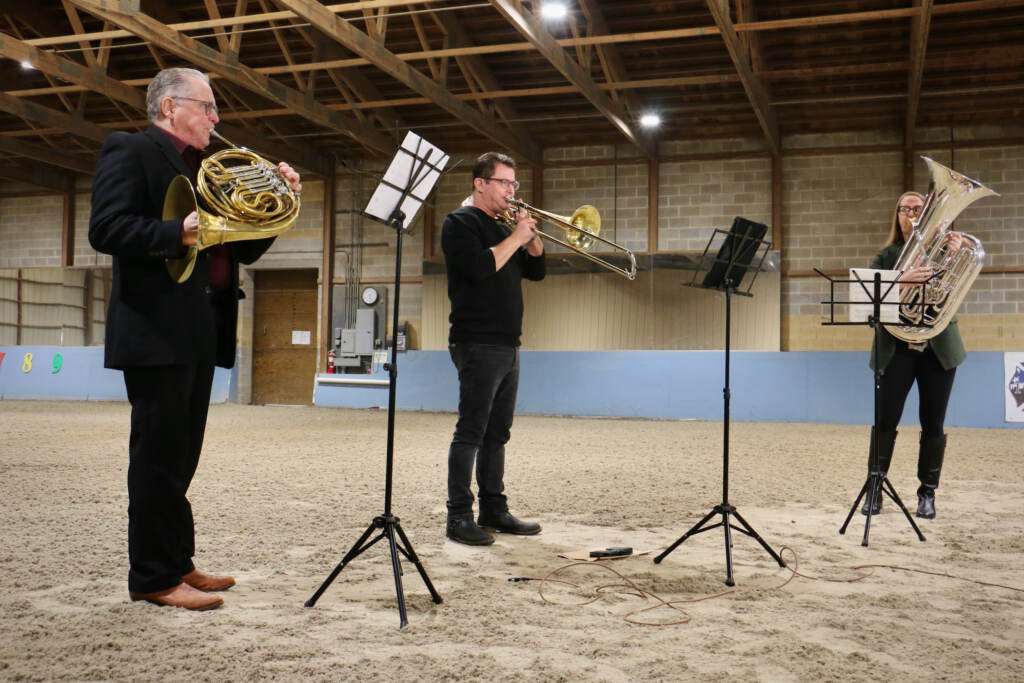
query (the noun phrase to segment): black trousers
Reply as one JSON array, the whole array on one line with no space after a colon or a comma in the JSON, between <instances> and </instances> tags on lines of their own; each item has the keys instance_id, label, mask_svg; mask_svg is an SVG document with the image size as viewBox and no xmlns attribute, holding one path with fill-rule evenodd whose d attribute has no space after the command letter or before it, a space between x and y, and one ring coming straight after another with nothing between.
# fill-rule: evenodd
<instances>
[{"instance_id":1,"label":"black trousers","mask_svg":"<svg viewBox=\"0 0 1024 683\"><path fill-rule=\"evenodd\" d=\"M140 593L159 591L179 584L183 575L193 570L194 540L194 525L191 507L186 495L197 466L203 442L214 371L213 363L188 366L162 366L130 368L123 372L131 408L130 460L127 479L129 498L129 591Z\"/></svg>"},{"instance_id":2,"label":"black trousers","mask_svg":"<svg viewBox=\"0 0 1024 683\"><path fill-rule=\"evenodd\" d=\"M450 345L449 351L458 373L460 389L459 414L448 457L448 496L447 507L449 519L471 516L474 498L470 486L475 461L481 511L500 512L507 510L507 499L504 493L504 446L509 441L517 394L519 370L519 349L513 346L457 343Z\"/></svg>"},{"instance_id":3,"label":"black trousers","mask_svg":"<svg viewBox=\"0 0 1024 683\"><path fill-rule=\"evenodd\" d=\"M910 350L904 342L897 341L895 354L881 376L879 403L879 430L892 431L896 430L902 415L906 399L913 383L917 381L919 400L919 418L923 437L938 437L944 435L944 422L948 403L954 380L956 368L945 370L930 347L921 352Z\"/></svg>"}]
</instances>

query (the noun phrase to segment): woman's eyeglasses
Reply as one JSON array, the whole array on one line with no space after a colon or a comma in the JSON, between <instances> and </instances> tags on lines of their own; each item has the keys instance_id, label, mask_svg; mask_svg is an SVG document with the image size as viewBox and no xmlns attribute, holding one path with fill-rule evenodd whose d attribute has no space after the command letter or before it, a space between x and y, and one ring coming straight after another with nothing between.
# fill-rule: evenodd
<instances>
[{"instance_id":1,"label":"woman's eyeglasses","mask_svg":"<svg viewBox=\"0 0 1024 683\"><path fill-rule=\"evenodd\" d=\"M916 206L899 206L898 209L898 213L905 216L913 214L915 216L920 214L922 207Z\"/></svg>"}]
</instances>

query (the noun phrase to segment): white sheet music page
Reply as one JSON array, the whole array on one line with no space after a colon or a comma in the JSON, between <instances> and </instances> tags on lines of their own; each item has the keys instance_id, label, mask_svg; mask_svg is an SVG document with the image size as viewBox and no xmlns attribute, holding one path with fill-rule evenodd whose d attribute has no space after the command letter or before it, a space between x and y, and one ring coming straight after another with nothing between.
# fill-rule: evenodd
<instances>
[{"instance_id":1,"label":"white sheet music page","mask_svg":"<svg viewBox=\"0 0 1024 683\"><path fill-rule=\"evenodd\" d=\"M402 226L403 231L411 225L423 203L435 186L450 157L437 147L413 132L409 131L384 175L383 179L368 202L365 213L388 223L406 188L412 188L408 195L402 200L400 208L405 216Z\"/></svg>"},{"instance_id":2,"label":"white sheet music page","mask_svg":"<svg viewBox=\"0 0 1024 683\"><path fill-rule=\"evenodd\" d=\"M898 279L901 271L895 270L885 270L866 268L851 268L849 276L850 281L849 288L849 322L867 322L874 313L872 299L874 292L874 273L881 273L881 291L883 303L880 307L880 318L882 323L899 323L899 286L889 284Z\"/></svg>"}]
</instances>

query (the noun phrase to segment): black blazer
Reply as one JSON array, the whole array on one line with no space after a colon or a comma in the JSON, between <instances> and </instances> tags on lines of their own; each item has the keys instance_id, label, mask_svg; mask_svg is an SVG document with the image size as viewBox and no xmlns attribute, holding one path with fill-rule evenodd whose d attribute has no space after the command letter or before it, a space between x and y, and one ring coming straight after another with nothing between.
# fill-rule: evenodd
<instances>
[{"instance_id":1,"label":"black blazer","mask_svg":"<svg viewBox=\"0 0 1024 683\"><path fill-rule=\"evenodd\" d=\"M201 251L191 278L180 284L170 279L164 259L183 257L185 250L181 243L181 218L164 221L161 217L166 190L175 176L184 175L195 184L195 176L164 133L153 125L141 133L116 132L105 138L93 180L89 240L94 249L113 256L113 280L107 315L105 346L105 367L118 369L153 365L214 363L229 368L234 365L238 301L238 263L251 264L271 246L273 239L229 243L231 288L216 295L210 287L210 250Z\"/></svg>"}]
</instances>

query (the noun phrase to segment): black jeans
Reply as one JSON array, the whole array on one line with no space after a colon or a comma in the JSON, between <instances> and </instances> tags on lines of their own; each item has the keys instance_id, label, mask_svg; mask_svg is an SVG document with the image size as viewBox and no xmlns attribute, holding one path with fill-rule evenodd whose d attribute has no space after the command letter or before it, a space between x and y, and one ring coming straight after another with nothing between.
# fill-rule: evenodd
<instances>
[{"instance_id":1,"label":"black jeans","mask_svg":"<svg viewBox=\"0 0 1024 683\"><path fill-rule=\"evenodd\" d=\"M193 570L194 525L191 507L186 494L197 467L204 436L214 369L213 363L194 366L159 366L124 369L124 377L131 409L130 459L127 478L129 498L129 591L139 593L155 592L178 585L183 575Z\"/></svg>"},{"instance_id":2,"label":"black jeans","mask_svg":"<svg viewBox=\"0 0 1024 683\"><path fill-rule=\"evenodd\" d=\"M511 346L469 343L450 344L449 351L458 373L460 389L459 402L459 415L448 457L448 497L447 506L449 519L471 517L474 498L470 486L475 461L481 511L500 512L507 511L507 500L504 494L504 446L509 441L517 394L519 370L519 348Z\"/></svg>"},{"instance_id":3,"label":"black jeans","mask_svg":"<svg viewBox=\"0 0 1024 683\"><path fill-rule=\"evenodd\" d=\"M944 435L944 422L948 403L955 375L956 368L945 370L930 347L921 352L910 350L904 342L897 341L895 354L882 375L880 382L879 429L883 431L895 431L902 415L906 398L915 380L918 386L919 402L919 418L923 437L938 437Z\"/></svg>"}]
</instances>

